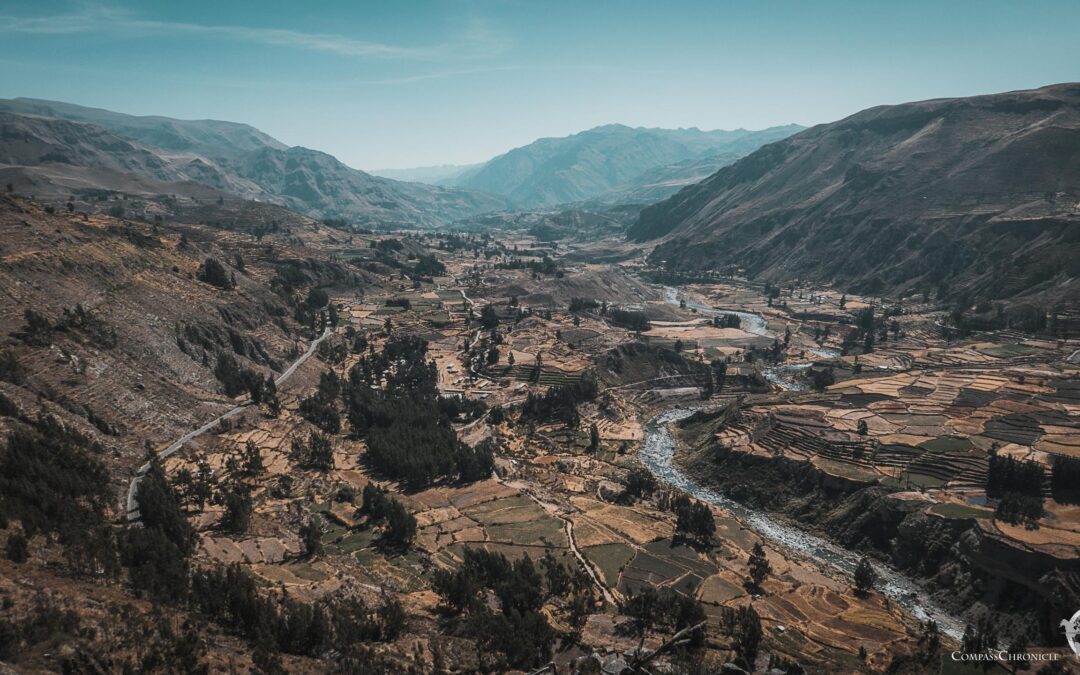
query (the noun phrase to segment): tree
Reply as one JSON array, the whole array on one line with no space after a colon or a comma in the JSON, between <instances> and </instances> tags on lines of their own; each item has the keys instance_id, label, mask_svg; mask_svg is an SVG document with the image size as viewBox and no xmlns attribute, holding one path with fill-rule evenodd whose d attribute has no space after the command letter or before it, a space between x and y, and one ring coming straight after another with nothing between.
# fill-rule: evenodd
<instances>
[{"instance_id":1,"label":"tree","mask_svg":"<svg viewBox=\"0 0 1080 675\"><path fill-rule=\"evenodd\" d=\"M752 590L756 592L761 591L761 586L772 571L771 566L766 556L765 550L760 542L754 543L748 562L749 574L747 580L747 586Z\"/></svg>"},{"instance_id":2,"label":"tree","mask_svg":"<svg viewBox=\"0 0 1080 675\"><path fill-rule=\"evenodd\" d=\"M390 548L397 550L403 550L409 547L416 536L417 522L414 516L407 511L397 500L390 499L385 514L386 525L381 541Z\"/></svg>"},{"instance_id":3,"label":"tree","mask_svg":"<svg viewBox=\"0 0 1080 675\"><path fill-rule=\"evenodd\" d=\"M18 564L26 563L28 556L28 541L24 533L20 531L10 533L5 548L5 555L9 560Z\"/></svg>"},{"instance_id":4,"label":"tree","mask_svg":"<svg viewBox=\"0 0 1080 675\"><path fill-rule=\"evenodd\" d=\"M727 372L727 363L716 358L712 363L716 381L716 392L722 392L725 384Z\"/></svg>"},{"instance_id":5,"label":"tree","mask_svg":"<svg viewBox=\"0 0 1080 675\"><path fill-rule=\"evenodd\" d=\"M546 596L544 579L527 556L512 563L504 555L477 548L465 548L462 563L455 571L437 570L432 580L432 588L439 594L446 609L455 616L465 615L460 630L478 641L482 654L501 655L502 662L484 662L481 669L485 671L501 671L524 668L547 662L556 636L540 610ZM498 598L498 611L492 611L480 595L487 588Z\"/></svg>"},{"instance_id":6,"label":"tree","mask_svg":"<svg viewBox=\"0 0 1080 675\"><path fill-rule=\"evenodd\" d=\"M211 257L206 259L203 266L198 275L199 280L214 286L223 290L229 290L233 288L233 283L231 277L223 265L216 259Z\"/></svg>"},{"instance_id":7,"label":"tree","mask_svg":"<svg viewBox=\"0 0 1080 675\"><path fill-rule=\"evenodd\" d=\"M262 473L264 467L260 450L253 441L249 439L245 444L241 454L241 468L243 476L251 478L255 477Z\"/></svg>"},{"instance_id":8,"label":"tree","mask_svg":"<svg viewBox=\"0 0 1080 675\"><path fill-rule=\"evenodd\" d=\"M624 501L632 503L638 499L651 497L658 485L655 477L646 469L642 467L636 467L629 472L626 479L622 495Z\"/></svg>"},{"instance_id":9,"label":"tree","mask_svg":"<svg viewBox=\"0 0 1080 675\"><path fill-rule=\"evenodd\" d=\"M818 391L823 391L828 387L835 383L834 369L830 366L820 370L816 369L812 369L811 376L813 388Z\"/></svg>"},{"instance_id":10,"label":"tree","mask_svg":"<svg viewBox=\"0 0 1080 675\"><path fill-rule=\"evenodd\" d=\"M278 396L276 384L272 376L268 374L262 392L262 403L265 403L268 415L273 418L279 417L281 410L281 403Z\"/></svg>"},{"instance_id":11,"label":"tree","mask_svg":"<svg viewBox=\"0 0 1080 675\"><path fill-rule=\"evenodd\" d=\"M753 671L762 637L762 633L760 617L750 604L736 608L722 607L720 621L722 630L732 638L733 647L737 655L737 664L746 670Z\"/></svg>"},{"instance_id":12,"label":"tree","mask_svg":"<svg viewBox=\"0 0 1080 675\"><path fill-rule=\"evenodd\" d=\"M866 596L873 588L877 579L877 574L866 557L862 557L859 561L854 572L854 578L856 594L860 596Z\"/></svg>"},{"instance_id":13,"label":"tree","mask_svg":"<svg viewBox=\"0 0 1080 675\"><path fill-rule=\"evenodd\" d=\"M186 519L157 459L153 458L150 463L150 469L139 482L137 497L141 525L131 525L125 530L121 545L121 558L128 571L132 586L159 599L180 599L187 594L189 573L188 558L194 550L196 540L194 531Z\"/></svg>"},{"instance_id":14,"label":"tree","mask_svg":"<svg viewBox=\"0 0 1080 675\"><path fill-rule=\"evenodd\" d=\"M253 504L249 489L242 484L236 483L226 493L224 497L225 510L221 520L221 525L224 530L234 534L242 534L248 529L253 509Z\"/></svg>"},{"instance_id":15,"label":"tree","mask_svg":"<svg viewBox=\"0 0 1080 675\"><path fill-rule=\"evenodd\" d=\"M549 596L563 597L567 595L570 589L571 582L571 578L566 569L552 554L550 548L541 559L540 564L543 570L546 583L546 591Z\"/></svg>"},{"instance_id":16,"label":"tree","mask_svg":"<svg viewBox=\"0 0 1080 675\"><path fill-rule=\"evenodd\" d=\"M329 436L316 432L312 432L305 443L303 439L294 439L292 443L292 456L302 468L323 471L328 471L334 469L334 456L333 447Z\"/></svg>"},{"instance_id":17,"label":"tree","mask_svg":"<svg viewBox=\"0 0 1080 675\"><path fill-rule=\"evenodd\" d=\"M599 448L601 439L597 424L593 423L590 427L590 439L589 452L595 452Z\"/></svg>"},{"instance_id":18,"label":"tree","mask_svg":"<svg viewBox=\"0 0 1080 675\"><path fill-rule=\"evenodd\" d=\"M1074 457L1062 455L1054 455L1052 460L1051 479L1051 489L1054 500L1063 504L1071 504L1080 503L1080 459Z\"/></svg>"},{"instance_id":19,"label":"tree","mask_svg":"<svg viewBox=\"0 0 1080 675\"><path fill-rule=\"evenodd\" d=\"M304 545L304 549L307 556L311 557L321 553L322 547L322 529L320 517L312 515L301 527L299 531L299 535Z\"/></svg>"},{"instance_id":20,"label":"tree","mask_svg":"<svg viewBox=\"0 0 1080 675\"><path fill-rule=\"evenodd\" d=\"M672 502L672 508L676 516L676 535L689 538L693 544L702 547L710 547L716 529L715 522L712 512L708 505L688 498L684 495L680 495Z\"/></svg>"},{"instance_id":21,"label":"tree","mask_svg":"<svg viewBox=\"0 0 1080 675\"><path fill-rule=\"evenodd\" d=\"M51 334L53 330L53 324L48 318L32 309L26 309L24 312L24 318L26 323L19 336L22 341L29 345L36 346L47 346L51 344Z\"/></svg>"},{"instance_id":22,"label":"tree","mask_svg":"<svg viewBox=\"0 0 1080 675\"><path fill-rule=\"evenodd\" d=\"M864 436L868 434L868 425L865 419L859 419L857 425L857 433Z\"/></svg>"},{"instance_id":23,"label":"tree","mask_svg":"<svg viewBox=\"0 0 1080 675\"><path fill-rule=\"evenodd\" d=\"M480 321L481 327L487 330L495 329L499 322L494 305L488 304L481 308L480 315Z\"/></svg>"},{"instance_id":24,"label":"tree","mask_svg":"<svg viewBox=\"0 0 1080 675\"><path fill-rule=\"evenodd\" d=\"M975 626L968 624L962 637L961 644L962 652L970 654L980 653L996 648L998 643L996 628L989 614L983 613L977 621ZM982 670L988 670L997 664L992 660L977 663Z\"/></svg>"}]
</instances>

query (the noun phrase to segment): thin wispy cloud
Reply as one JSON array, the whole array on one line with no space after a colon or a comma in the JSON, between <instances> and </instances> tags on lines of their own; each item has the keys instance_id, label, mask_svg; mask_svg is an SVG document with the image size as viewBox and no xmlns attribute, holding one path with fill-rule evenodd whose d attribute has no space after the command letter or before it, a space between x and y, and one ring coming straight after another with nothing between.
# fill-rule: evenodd
<instances>
[{"instance_id":1,"label":"thin wispy cloud","mask_svg":"<svg viewBox=\"0 0 1080 675\"><path fill-rule=\"evenodd\" d=\"M289 29L150 20L125 9L101 5L87 4L78 12L48 16L20 17L0 15L0 33L28 34L41 36L83 34L119 34L131 37L174 36L191 35L242 41L250 43L333 54L345 57L412 60L432 60L452 58L475 59L496 56L509 48L509 38L497 32L486 22L480 19L471 20L466 29L457 39L441 44L404 46L359 39L339 34L306 32Z\"/></svg>"},{"instance_id":2,"label":"thin wispy cloud","mask_svg":"<svg viewBox=\"0 0 1080 675\"><path fill-rule=\"evenodd\" d=\"M603 64L583 64L565 65L552 64L548 65L509 65L438 71L377 79L351 79L341 84L356 85L396 85L417 83L434 80L500 73L513 72L534 73L555 72L595 74L628 74L638 76L669 74L668 70L641 68L628 68Z\"/></svg>"}]
</instances>

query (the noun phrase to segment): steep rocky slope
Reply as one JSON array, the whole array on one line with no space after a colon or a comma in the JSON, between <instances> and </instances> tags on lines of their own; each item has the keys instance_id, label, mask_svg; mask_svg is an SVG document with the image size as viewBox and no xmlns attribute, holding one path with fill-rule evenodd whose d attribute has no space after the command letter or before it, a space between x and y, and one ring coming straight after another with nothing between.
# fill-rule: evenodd
<instances>
[{"instance_id":1,"label":"steep rocky slope","mask_svg":"<svg viewBox=\"0 0 1080 675\"><path fill-rule=\"evenodd\" d=\"M814 278L869 293L923 290L987 299L1034 295L1075 298L1080 220L1080 84L1064 84L1035 90L871 108L834 123L821 125L765 147L665 201L644 210L628 235L639 242L665 238L650 259L669 268L700 269L744 268L753 276L775 280Z\"/></svg>"},{"instance_id":2,"label":"steep rocky slope","mask_svg":"<svg viewBox=\"0 0 1080 675\"><path fill-rule=\"evenodd\" d=\"M325 228L300 217L279 232L261 238L198 226L154 226L101 215L51 214L22 198L4 196L0 198L0 271L4 300L0 314L0 351L18 365L20 388L6 387L7 395L32 409L67 411L114 450L121 480L142 458L144 442L156 444L180 434L231 402L214 372L219 354L230 354L240 366L265 374L282 371L299 344L308 339L311 330L295 321L291 294L271 282L280 272L308 285L360 284L364 274L344 267L299 242ZM208 258L220 262L234 287L225 290L200 279ZM35 327L28 311L37 316L42 325Z\"/></svg>"}]
</instances>

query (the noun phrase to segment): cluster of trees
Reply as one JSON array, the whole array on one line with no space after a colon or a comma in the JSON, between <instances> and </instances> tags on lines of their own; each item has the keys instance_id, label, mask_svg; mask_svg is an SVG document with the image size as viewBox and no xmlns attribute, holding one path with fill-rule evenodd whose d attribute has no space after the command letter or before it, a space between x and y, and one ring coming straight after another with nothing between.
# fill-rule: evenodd
<instances>
[{"instance_id":1,"label":"cluster of trees","mask_svg":"<svg viewBox=\"0 0 1080 675\"><path fill-rule=\"evenodd\" d=\"M487 407L482 400L472 399L459 396L440 396L437 403L440 412L450 419L457 421L472 421L480 418L487 411Z\"/></svg>"},{"instance_id":2,"label":"cluster of trees","mask_svg":"<svg viewBox=\"0 0 1080 675\"><path fill-rule=\"evenodd\" d=\"M471 547L464 550L462 563L455 571L437 570L432 581L433 590L440 595L445 611L460 622L462 631L477 640L484 652L498 659L482 665L481 670L492 671L530 668L549 661L556 634L540 609L552 597L569 597L574 622L580 623L596 604L591 581L580 569L576 574L568 573L565 566L548 552L540 562L540 569L526 556L512 562L502 554ZM498 610L493 610L488 599L493 596L497 603Z\"/></svg>"},{"instance_id":3,"label":"cluster of trees","mask_svg":"<svg viewBox=\"0 0 1080 675\"><path fill-rule=\"evenodd\" d=\"M810 374L812 387L817 391L823 391L828 387L835 383L835 375L832 367L828 366L822 369L812 368Z\"/></svg>"},{"instance_id":4,"label":"cluster of trees","mask_svg":"<svg viewBox=\"0 0 1080 675\"><path fill-rule=\"evenodd\" d=\"M575 296L571 298L568 308L568 311L575 314L591 312L598 310L601 315L605 315L608 309L606 301L598 302L594 299L583 298Z\"/></svg>"},{"instance_id":5,"label":"cluster of trees","mask_svg":"<svg viewBox=\"0 0 1080 675\"><path fill-rule=\"evenodd\" d=\"M3 451L0 455L0 526L7 527L10 521L18 521L22 527L22 533L11 536L23 539L23 544L16 543L7 553L25 561L25 540L39 534L54 536L64 548L64 555L70 569L77 573L96 573L103 570L108 576L118 572L115 540L106 516L106 506L112 497L108 472L97 456L104 452L102 447L77 431L66 427L52 416L31 419L20 415L16 406L0 394L0 414L13 418Z\"/></svg>"},{"instance_id":6,"label":"cluster of trees","mask_svg":"<svg viewBox=\"0 0 1080 675\"><path fill-rule=\"evenodd\" d=\"M366 438L369 459L378 471L415 488L423 487L440 478L456 477L462 480L474 480L489 477L493 462L490 444L472 448L458 441L446 407L441 406L436 384L437 373L434 364L426 360L427 344L419 338L393 336L384 346L382 352L363 356L351 370L343 394L346 401L347 414L353 434Z\"/></svg>"},{"instance_id":7,"label":"cluster of trees","mask_svg":"<svg viewBox=\"0 0 1080 675\"><path fill-rule=\"evenodd\" d=\"M281 403L278 395L276 383L272 374L268 374L265 379L257 377L253 378L249 377L245 377L248 381L248 389L252 402L257 406L264 406L268 415L275 418L279 416L281 411Z\"/></svg>"},{"instance_id":8,"label":"cluster of trees","mask_svg":"<svg viewBox=\"0 0 1080 675\"><path fill-rule=\"evenodd\" d=\"M188 602L191 607L226 628L256 643L256 667L263 672L283 672L276 652L319 657L332 649L344 654L355 654L358 646L365 642L394 640L404 632L407 622L404 610L397 600L387 597L377 607L371 607L357 597L345 597L314 603L306 603L288 598L272 598L262 593L253 577L238 565L195 571L191 577Z\"/></svg>"},{"instance_id":9,"label":"cluster of trees","mask_svg":"<svg viewBox=\"0 0 1080 675\"><path fill-rule=\"evenodd\" d=\"M578 404L596 399L598 391L597 381L592 377L582 377L579 381L551 387L544 394L533 392L529 393L522 407L521 418L524 421L544 422L552 419L558 420L571 427L576 427L579 420L577 409Z\"/></svg>"},{"instance_id":10,"label":"cluster of trees","mask_svg":"<svg viewBox=\"0 0 1080 675\"><path fill-rule=\"evenodd\" d=\"M694 599L669 588L657 589L650 586L628 598L621 607L621 614L630 617L630 621L620 626L620 632L627 633L639 638L641 644L649 632L659 629L672 633L695 626L706 620L706 616L703 607ZM691 636L691 646L701 647L704 643L704 630L694 632Z\"/></svg>"},{"instance_id":11,"label":"cluster of trees","mask_svg":"<svg viewBox=\"0 0 1080 675\"><path fill-rule=\"evenodd\" d=\"M15 384L20 384L25 380L26 372L19 360L15 350L10 348L0 351L0 380Z\"/></svg>"},{"instance_id":12,"label":"cluster of trees","mask_svg":"<svg viewBox=\"0 0 1080 675\"><path fill-rule=\"evenodd\" d=\"M127 527L121 538L121 558L129 573L129 578L133 587L157 600L179 601L186 598L189 588L189 557L195 549L196 539L194 531L188 522L158 460L152 457L149 471L143 476L138 485L137 501L141 523Z\"/></svg>"},{"instance_id":13,"label":"cluster of trees","mask_svg":"<svg viewBox=\"0 0 1080 675\"><path fill-rule=\"evenodd\" d=\"M331 436L317 432L311 432L306 438L293 438L291 449L291 458L302 468L325 472L334 469L334 451Z\"/></svg>"},{"instance_id":14,"label":"cluster of trees","mask_svg":"<svg viewBox=\"0 0 1080 675\"><path fill-rule=\"evenodd\" d=\"M1023 524L1030 528L1035 528L1043 513L1043 484L1045 476L1043 466L1038 462L1026 460L1018 460L1007 455L994 455L990 456L986 490L987 496L999 499L995 512L995 517L1011 524Z\"/></svg>"},{"instance_id":15,"label":"cluster of trees","mask_svg":"<svg viewBox=\"0 0 1080 675\"><path fill-rule=\"evenodd\" d=\"M446 273L446 266L438 260L434 254L429 254L420 256L413 269L414 274L423 277L430 277L442 275Z\"/></svg>"},{"instance_id":16,"label":"cluster of trees","mask_svg":"<svg viewBox=\"0 0 1080 675\"><path fill-rule=\"evenodd\" d=\"M277 652L319 657L334 649L355 663L371 662L362 644L376 640L393 640L405 630L405 610L390 598L375 608L353 598L321 601L311 604L264 594L257 582L240 567L193 569L189 562L197 540L181 506L181 501L155 458L140 481L137 496L140 521L116 532L106 518L107 505L113 497L107 470L95 456L105 452L99 445L51 417L32 419L21 416L15 406L3 398L0 413L10 418L11 429L0 457L0 527L17 520L22 530L8 535L7 555L23 561L28 556L27 538L40 534L52 536L63 548L70 573L114 577L126 566L130 585L137 594L186 607L255 643L257 668L263 672L283 673ZM257 448L246 446L225 466L232 485L261 471ZM53 632L68 625L74 614L47 612L41 615ZM172 661L187 672L196 672L201 652L184 649L182 659ZM187 629L177 637L176 644L198 644L197 632ZM225 494L224 498L231 519L244 516ZM36 628L25 623L21 635L29 638ZM9 634L0 629L0 649ZM206 476L192 477L192 486L201 483ZM206 501L210 493L194 487Z\"/></svg>"},{"instance_id":17,"label":"cluster of trees","mask_svg":"<svg viewBox=\"0 0 1080 675\"><path fill-rule=\"evenodd\" d=\"M230 353L222 351L217 354L214 372L215 377L222 383L225 394L230 397L235 397L246 392L250 393L257 389L261 392L265 387L265 381L257 372L252 369L241 367L235 357ZM276 385L274 389L276 394Z\"/></svg>"},{"instance_id":18,"label":"cluster of trees","mask_svg":"<svg viewBox=\"0 0 1080 675\"><path fill-rule=\"evenodd\" d=\"M25 325L15 336L29 346L49 346L52 340L53 322L46 316L32 309L25 309L24 314Z\"/></svg>"},{"instance_id":19,"label":"cluster of trees","mask_svg":"<svg viewBox=\"0 0 1080 675\"><path fill-rule=\"evenodd\" d=\"M152 459L150 471L141 480L137 497L141 523L127 527L121 542L121 552L134 589L158 600L183 604L256 644L256 666L264 672L282 672L277 652L318 657L333 649L356 658L367 658L362 651L362 643L377 640L393 640L404 631L406 619L404 610L396 600L387 599L378 607L369 607L356 598L326 600L312 604L263 594L255 580L239 566L221 567L192 570L188 561L195 546L195 536L182 511L176 495L170 487L158 462ZM246 451L231 470L245 476L259 464Z\"/></svg>"},{"instance_id":20,"label":"cluster of trees","mask_svg":"<svg viewBox=\"0 0 1080 675\"><path fill-rule=\"evenodd\" d=\"M712 370L707 380L703 398L710 398L715 393L722 393L726 383L727 375L728 365L727 360L715 359L710 363ZM713 384L715 379L715 385Z\"/></svg>"},{"instance_id":21,"label":"cluster of trees","mask_svg":"<svg viewBox=\"0 0 1080 675\"><path fill-rule=\"evenodd\" d=\"M721 314L713 317L712 321L712 325L719 328L741 328L741 320L739 316L735 314Z\"/></svg>"},{"instance_id":22,"label":"cluster of trees","mask_svg":"<svg viewBox=\"0 0 1080 675\"><path fill-rule=\"evenodd\" d=\"M497 326L499 322L496 310L494 305L489 303L485 305L481 308L479 320L481 327L487 330L494 330Z\"/></svg>"},{"instance_id":23,"label":"cluster of trees","mask_svg":"<svg viewBox=\"0 0 1080 675\"><path fill-rule=\"evenodd\" d=\"M624 483L623 490L619 498L620 503L632 504L641 499L649 499L658 488L658 482L651 472L642 467L636 467L629 472Z\"/></svg>"},{"instance_id":24,"label":"cluster of trees","mask_svg":"<svg viewBox=\"0 0 1080 675\"><path fill-rule=\"evenodd\" d=\"M996 454L989 457L989 467L986 488L987 495L991 497L999 497L1010 492L1033 495L1041 495L1044 477L1044 470L1042 465L1038 462L1026 460L1018 460L1010 456Z\"/></svg>"},{"instance_id":25,"label":"cluster of trees","mask_svg":"<svg viewBox=\"0 0 1080 675\"><path fill-rule=\"evenodd\" d=\"M414 541L418 522L398 500L392 497L384 490L370 483L364 487L362 495L363 502L359 512L368 518L368 522L374 525L383 525L384 529L380 541L386 547L395 550L404 550Z\"/></svg>"},{"instance_id":26,"label":"cluster of trees","mask_svg":"<svg viewBox=\"0 0 1080 675\"><path fill-rule=\"evenodd\" d=\"M235 285L235 274L228 271L222 263L215 258L210 257L205 260L198 273L198 279L223 290L231 290Z\"/></svg>"},{"instance_id":27,"label":"cluster of trees","mask_svg":"<svg viewBox=\"0 0 1080 675\"><path fill-rule=\"evenodd\" d=\"M608 309L606 316L608 321L614 325L622 327L635 332L646 332L652 327L645 314L639 311L616 309Z\"/></svg>"},{"instance_id":28,"label":"cluster of trees","mask_svg":"<svg viewBox=\"0 0 1080 675\"><path fill-rule=\"evenodd\" d=\"M468 377L472 380L488 366L493 366L498 363L500 356L499 346L503 341L502 336L494 328L488 336L483 336L473 342L468 336L464 339L462 360L466 367ZM513 359L511 354L509 361L512 366Z\"/></svg>"},{"instance_id":29,"label":"cluster of trees","mask_svg":"<svg viewBox=\"0 0 1080 675\"><path fill-rule=\"evenodd\" d=\"M715 521L711 510L707 504L692 499L684 494L679 494L671 500L670 509L676 516L676 528L675 533L677 538L683 539L696 546L706 548L711 547L716 528Z\"/></svg>"},{"instance_id":30,"label":"cluster of trees","mask_svg":"<svg viewBox=\"0 0 1080 675\"><path fill-rule=\"evenodd\" d=\"M531 260L525 261L517 257L512 258L508 261L496 263L494 269L507 270L530 269L536 275L545 274L558 276L562 274L554 260L546 255L539 261Z\"/></svg>"},{"instance_id":31,"label":"cluster of trees","mask_svg":"<svg viewBox=\"0 0 1080 675\"><path fill-rule=\"evenodd\" d=\"M82 304L78 303L73 310L64 308L62 317L57 323L54 329L63 332L77 332L85 336L97 346L107 349L117 346L117 338L115 330L100 318L85 310Z\"/></svg>"},{"instance_id":32,"label":"cluster of trees","mask_svg":"<svg viewBox=\"0 0 1080 675\"><path fill-rule=\"evenodd\" d=\"M338 403L341 393L341 383L333 371L326 371L321 374L318 388L315 393L301 401L298 409L301 416L326 433L335 434L341 430L341 420L338 410Z\"/></svg>"},{"instance_id":33,"label":"cluster of trees","mask_svg":"<svg viewBox=\"0 0 1080 675\"><path fill-rule=\"evenodd\" d=\"M1080 503L1080 459L1062 455L1054 455L1051 468L1051 489L1054 500L1060 503L1067 504Z\"/></svg>"},{"instance_id":34,"label":"cluster of trees","mask_svg":"<svg viewBox=\"0 0 1080 675\"><path fill-rule=\"evenodd\" d=\"M323 288L312 287L303 301L296 304L294 310L294 318L299 324L318 330L320 321L323 316L323 311L330 303L329 295Z\"/></svg>"},{"instance_id":35,"label":"cluster of trees","mask_svg":"<svg viewBox=\"0 0 1080 675\"><path fill-rule=\"evenodd\" d=\"M754 666L763 636L760 617L752 605L746 605L735 608L731 607L720 607L720 622L721 630L732 639L732 647L736 654L735 664L747 672L751 672L755 670Z\"/></svg>"}]
</instances>

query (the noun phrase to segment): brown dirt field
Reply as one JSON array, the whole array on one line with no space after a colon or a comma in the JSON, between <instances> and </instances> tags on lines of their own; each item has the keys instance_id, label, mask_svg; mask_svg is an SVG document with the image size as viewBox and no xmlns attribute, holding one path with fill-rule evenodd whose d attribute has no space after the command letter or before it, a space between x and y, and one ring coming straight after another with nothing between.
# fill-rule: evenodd
<instances>
[{"instance_id":1,"label":"brown dirt field","mask_svg":"<svg viewBox=\"0 0 1080 675\"><path fill-rule=\"evenodd\" d=\"M662 538L671 536L673 532L673 526L669 523L652 519L631 508L606 504L582 497L572 497L571 501L575 507L587 512L589 516L602 525L622 534L635 543L644 544Z\"/></svg>"},{"instance_id":2,"label":"brown dirt field","mask_svg":"<svg viewBox=\"0 0 1080 675\"><path fill-rule=\"evenodd\" d=\"M746 595L746 591L742 587L741 581L732 574L723 572L705 579L701 587L698 597L703 602L713 604L725 604L732 600Z\"/></svg>"}]
</instances>

